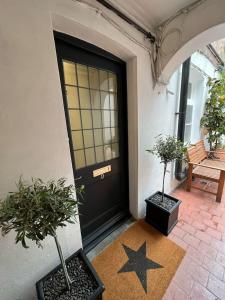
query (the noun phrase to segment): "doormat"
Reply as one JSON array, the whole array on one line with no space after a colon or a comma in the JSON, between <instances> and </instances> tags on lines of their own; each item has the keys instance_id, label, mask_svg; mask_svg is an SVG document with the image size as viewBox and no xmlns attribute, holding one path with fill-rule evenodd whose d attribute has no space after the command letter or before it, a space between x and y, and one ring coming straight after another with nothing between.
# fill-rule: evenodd
<instances>
[{"instance_id":1,"label":"doormat","mask_svg":"<svg viewBox=\"0 0 225 300\"><path fill-rule=\"evenodd\" d=\"M105 286L105 291L103 295L103 300L138 300L142 299L155 300L161 300L170 282L182 260L185 254L185 250L171 241L143 220L140 220L123 233L110 245L94 259L92 263Z\"/></svg>"}]
</instances>

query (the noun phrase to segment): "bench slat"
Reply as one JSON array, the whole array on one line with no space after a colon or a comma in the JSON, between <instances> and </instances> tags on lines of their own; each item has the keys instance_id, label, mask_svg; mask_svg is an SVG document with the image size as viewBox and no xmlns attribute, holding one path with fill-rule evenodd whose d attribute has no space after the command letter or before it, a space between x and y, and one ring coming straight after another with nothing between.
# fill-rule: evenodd
<instances>
[{"instance_id":1,"label":"bench slat","mask_svg":"<svg viewBox=\"0 0 225 300\"><path fill-rule=\"evenodd\" d=\"M191 146L187 150L187 156L190 164L189 165L188 175L187 182L187 191L190 191L192 184L192 176L209 180L214 182L218 182L218 186L216 196L216 201L221 202L222 193L225 177L225 162L220 160L208 159L208 153L205 148L204 141L202 140ZM206 192L212 193L212 192L204 190L205 189L197 188ZM224 151L223 153L220 153L220 156L225 157Z\"/></svg>"}]
</instances>

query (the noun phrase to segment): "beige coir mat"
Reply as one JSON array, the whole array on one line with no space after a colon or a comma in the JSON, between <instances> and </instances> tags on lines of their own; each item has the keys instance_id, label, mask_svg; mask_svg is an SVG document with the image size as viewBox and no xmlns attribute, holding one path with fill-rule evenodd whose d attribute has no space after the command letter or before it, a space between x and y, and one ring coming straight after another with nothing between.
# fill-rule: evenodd
<instances>
[{"instance_id":1,"label":"beige coir mat","mask_svg":"<svg viewBox=\"0 0 225 300\"><path fill-rule=\"evenodd\" d=\"M142 220L137 222L122 234L109 246L92 261L94 267L99 275L105 286L105 291L103 295L103 300L138 300L142 299L155 300L161 300L185 253L183 249L157 231Z\"/></svg>"}]
</instances>

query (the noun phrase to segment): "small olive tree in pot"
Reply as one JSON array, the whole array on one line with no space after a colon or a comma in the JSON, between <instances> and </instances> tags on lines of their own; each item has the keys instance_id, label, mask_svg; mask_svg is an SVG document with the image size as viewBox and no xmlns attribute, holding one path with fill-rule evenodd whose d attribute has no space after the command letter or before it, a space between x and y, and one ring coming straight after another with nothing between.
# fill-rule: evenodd
<instances>
[{"instance_id":1,"label":"small olive tree in pot","mask_svg":"<svg viewBox=\"0 0 225 300\"><path fill-rule=\"evenodd\" d=\"M184 146L182 142L171 136L168 136L164 138L160 135L158 136L155 144L152 149L146 151L160 158L160 162L164 165L163 171L162 186L162 192L157 192L147 199L146 200L147 205L146 216L146 220L161 231L164 234L168 235L176 224L178 219L178 212L181 201L171 196L164 193L165 183L165 178L167 170L168 164L174 161L184 159L187 148Z\"/></svg>"},{"instance_id":2,"label":"small olive tree in pot","mask_svg":"<svg viewBox=\"0 0 225 300\"><path fill-rule=\"evenodd\" d=\"M21 243L24 248L28 248L27 240L31 240L35 242L38 247L42 247L42 242L48 235L54 238L61 264L52 271L37 283L38 299L45 300L58 299L58 297L65 294L66 298L62 299L77 299L75 293L83 287L76 288L77 280L71 279L70 273L74 278L74 274L80 274L75 270L70 270L75 266L75 262L70 262L79 256L79 261L82 265L77 267L84 273L89 268L91 269L87 271L87 280L93 277L93 272L96 275L86 257L81 249L65 261L57 234L57 227L66 227L66 223L74 223L78 214L78 201L74 199L76 193L78 197L83 195L84 186L75 189L73 185L66 185L66 181L63 177L56 181L53 180L45 183L40 179L32 179L31 185L20 179L17 186L17 191L9 194L4 200L0 201L0 226L3 236L7 234L14 229L16 233L15 243ZM92 284L93 294L100 283L98 276ZM78 280L79 284L83 283Z\"/></svg>"}]
</instances>

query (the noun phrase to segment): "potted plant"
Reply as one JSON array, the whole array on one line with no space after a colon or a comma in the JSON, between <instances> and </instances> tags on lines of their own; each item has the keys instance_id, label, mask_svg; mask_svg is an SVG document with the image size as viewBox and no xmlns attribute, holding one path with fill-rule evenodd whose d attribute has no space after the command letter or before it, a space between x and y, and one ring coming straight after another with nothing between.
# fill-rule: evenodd
<instances>
[{"instance_id":1,"label":"potted plant","mask_svg":"<svg viewBox=\"0 0 225 300\"><path fill-rule=\"evenodd\" d=\"M146 200L146 221L155 227L164 234L168 235L176 224L178 220L179 204L180 206L181 201L171 196L164 193L165 180L165 176L167 171L168 164L176 160L182 160L186 151L186 147L184 146L182 142L171 136L164 138L160 135L157 139L155 144L152 149L146 151L150 153L155 155L160 158L161 162L164 166L162 185L162 192L156 192Z\"/></svg>"},{"instance_id":2,"label":"potted plant","mask_svg":"<svg viewBox=\"0 0 225 300\"><path fill-rule=\"evenodd\" d=\"M78 213L77 207L78 201L74 200L75 192L81 196L84 188L84 186L76 189L71 185L66 185L66 181L63 177L56 181L50 181L45 183L40 179L32 179L31 185L20 179L17 186L17 191L9 194L4 200L0 202L0 226L3 236L12 230L16 230L16 243L21 243L24 248L28 248L27 243L29 239L35 242L38 247L42 247L41 242L49 235L54 238L58 252L61 264L36 283L36 287L39 300L68 299L68 300L79 299L101 299L101 295L104 289L102 284L90 263L84 253L81 249L71 256L65 261L58 238L57 233L57 228L66 226L66 222L74 223Z\"/></svg>"},{"instance_id":3,"label":"potted plant","mask_svg":"<svg viewBox=\"0 0 225 300\"><path fill-rule=\"evenodd\" d=\"M200 122L201 127L204 135L206 135L210 147L210 151L216 151L221 145L221 139L224 135L225 131L225 75L221 74L220 78L209 78L207 84L209 88L209 96L206 101L205 106L205 110Z\"/></svg>"}]
</instances>

